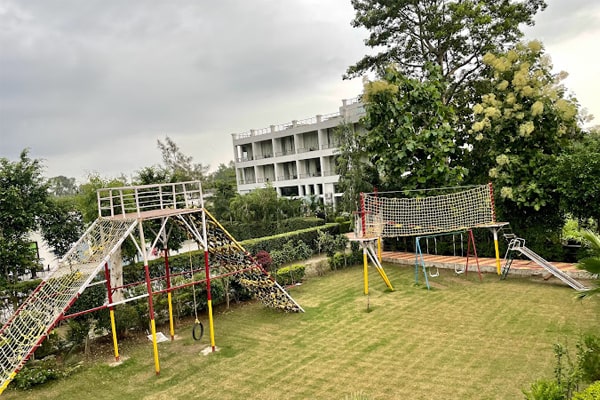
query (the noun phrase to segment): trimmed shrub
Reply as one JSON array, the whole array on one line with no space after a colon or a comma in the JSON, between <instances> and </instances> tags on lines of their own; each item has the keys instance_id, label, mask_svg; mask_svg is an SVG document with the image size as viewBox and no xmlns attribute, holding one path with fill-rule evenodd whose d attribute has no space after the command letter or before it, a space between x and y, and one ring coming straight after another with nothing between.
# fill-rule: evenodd
<instances>
[{"instance_id":1,"label":"trimmed shrub","mask_svg":"<svg viewBox=\"0 0 600 400\"><path fill-rule=\"evenodd\" d=\"M301 281L305 275L305 265L299 264L278 269L275 275L276 281L281 285L289 285L294 284Z\"/></svg>"},{"instance_id":2,"label":"trimmed shrub","mask_svg":"<svg viewBox=\"0 0 600 400\"><path fill-rule=\"evenodd\" d=\"M523 391L524 396L528 400L564 400L565 398L564 388L555 381L546 379L542 379L533 383L530 388L530 391Z\"/></svg>"},{"instance_id":3,"label":"trimmed shrub","mask_svg":"<svg viewBox=\"0 0 600 400\"><path fill-rule=\"evenodd\" d=\"M54 356L50 356L40 361L32 360L26 364L23 368L15 377L11 384L17 388L23 390L30 389L35 386L40 385L52 380L56 380L69 375L70 371L65 369L59 364Z\"/></svg>"}]
</instances>

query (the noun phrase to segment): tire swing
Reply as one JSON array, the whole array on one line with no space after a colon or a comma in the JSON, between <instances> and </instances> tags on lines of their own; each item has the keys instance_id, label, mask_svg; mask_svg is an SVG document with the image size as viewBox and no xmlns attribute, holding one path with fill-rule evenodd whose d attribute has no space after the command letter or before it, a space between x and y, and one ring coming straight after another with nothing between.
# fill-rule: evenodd
<instances>
[{"instance_id":1,"label":"tire swing","mask_svg":"<svg viewBox=\"0 0 600 400\"><path fill-rule=\"evenodd\" d=\"M192 336L194 340L198 341L203 337L204 330L203 324L199 320L197 310L197 302L196 297L195 284L192 284L193 294L193 305L194 309L195 321L192 330ZM192 261L191 250L189 252L190 270L192 282L194 281L193 270L193 265Z\"/></svg>"}]
</instances>

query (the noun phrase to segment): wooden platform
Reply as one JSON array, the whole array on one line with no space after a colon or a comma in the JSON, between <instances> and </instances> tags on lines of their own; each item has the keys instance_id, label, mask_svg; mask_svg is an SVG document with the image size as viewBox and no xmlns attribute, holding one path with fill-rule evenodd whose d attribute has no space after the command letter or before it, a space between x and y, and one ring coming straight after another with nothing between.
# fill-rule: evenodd
<instances>
[{"instance_id":1,"label":"wooden platform","mask_svg":"<svg viewBox=\"0 0 600 400\"><path fill-rule=\"evenodd\" d=\"M538 265L533 261L521 259L514 259L510 268L509 275L536 276L545 276L549 274L547 270ZM426 266L431 266L448 269L454 269L458 266L461 269L466 265L466 257L454 256L442 256L427 254L423 254L423 258ZM415 263L415 253L383 251L382 256L383 262L398 264L414 267ZM550 261L554 266L565 272L573 278L586 280L592 278L588 272L577 269L574 263L554 262ZM496 258L478 257L481 272L497 274ZM477 271L477 265L472 255L469 259L469 272ZM501 265L503 265L503 259L501 259Z\"/></svg>"}]
</instances>

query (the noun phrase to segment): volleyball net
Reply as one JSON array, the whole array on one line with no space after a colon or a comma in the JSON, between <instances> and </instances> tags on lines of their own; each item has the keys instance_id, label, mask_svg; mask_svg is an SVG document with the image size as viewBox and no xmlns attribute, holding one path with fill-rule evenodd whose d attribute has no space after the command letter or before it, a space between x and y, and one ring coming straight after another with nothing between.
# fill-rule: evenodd
<instances>
[{"instance_id":1,"label":"volleyball net","mask_svg":"<svg viewBox=\"0 0 600 400\"><path fill-rule=\"evenodd\" d=\"M361 194L361 210L357 216L356 227L355 231L358 237L387 237L420 236L466 230L495 223L493 196L491 184L466 188L464 187L436 189L435 191L409 191Z\"/></svg>"}]
</instances>

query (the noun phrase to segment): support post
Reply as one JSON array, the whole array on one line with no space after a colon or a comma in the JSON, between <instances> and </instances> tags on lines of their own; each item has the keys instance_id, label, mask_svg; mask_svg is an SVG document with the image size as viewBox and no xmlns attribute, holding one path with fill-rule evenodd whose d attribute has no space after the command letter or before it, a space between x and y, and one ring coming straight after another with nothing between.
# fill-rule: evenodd
<instances>
[{"instance_id":1,"label":"support post","mask_svg":"<svg viewBox=\"0 0 600 400\"><path fill-rule=\"evenodd\" d=\"M494 243L496 262L497 274L501 276L501 267L499 251L498 237L497 228L493 227L495 228L492 228Z\"/></svg>"},{"instance_id":2,"label":"support post","mask_svg":"<svg viewBox=\"0 0 600 400\"><path fill-rule=\"evenodd\" d=\"M382 261L382 248L381 239L380 235L377 239L377 251L378 259L381 264Z\"/></svg>"},{"instance_id":3,"label":"support post","mask_svg":"<svg viewBox=\"0 0 600 400\"><path fill-rule=\"evenodd\" d=\"M363 248L363 270L364 290L364 294L368 296L368 262L367 249L365 243L361 243Z\"/></svg>"},{"instance_id":4,"label":"support post","mask_svg":"<svg viewBox=\"0 0 600 400\"><path fill-rule=\"evenodd\" d=\"M214 326L212 307L212 301L210 281L209 260L209 254L207 248L204 253L205 264L205 268L207 291L207 304L209 320L209 328L210 338L212 350L214 353L215 349Z\"/></svg>"},{"instance_id":5,"label":"support post","mask_svg":"<svg viewBox=\"0 0 600 400\"><path fill-rule=\"evenodd\" d=\"M112 305L109 309L109 313L111 326L111 330L114 350L115 360L117 363L120 359L117 337L116 326L114 314L114 308ZM108 304L113 304L112 293L112 289L110 279L110 274L108 266L108 263L105 263L105 276L107 291Z\"/></svg>"},{"instance_id":6,"label":"support post","mask_svg":"<svg viewBox=\"0 0 600 400\"><path fill-rule=\"evenodd\" d=\"M155 319L153 304L153 297L151 281L150 277L147 252L142 221L140 220L138 224L140 233L140 249L142 253L144 263L145 277L148 295L149 311L151 334L153 346L153 352L156 376L160 374L160 368L158 350Z\"/></svg>"},{"instance_id":7,"label":"support post","mask_svg":"<svg viewBox=\"0 0 600 400\"><path fill-rule=\"evenodd\" d=\"M163 250L164 252L166 276L167 294L168 304L169 322L170 336L172 342L175 334L174 329L174 323L172 302L171 283L170 270L168 254L168 248L166 245Z\"/></svg>"}]
</instances>

